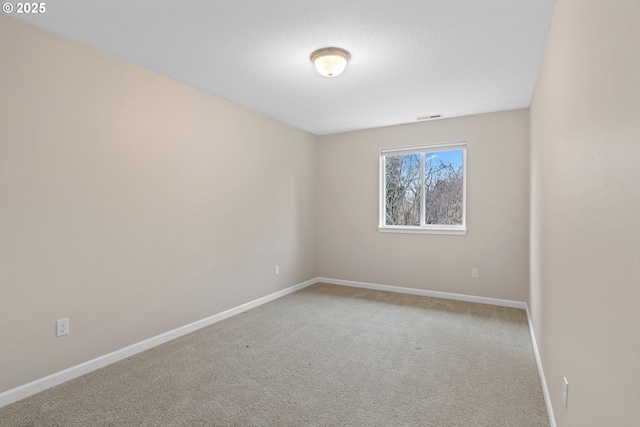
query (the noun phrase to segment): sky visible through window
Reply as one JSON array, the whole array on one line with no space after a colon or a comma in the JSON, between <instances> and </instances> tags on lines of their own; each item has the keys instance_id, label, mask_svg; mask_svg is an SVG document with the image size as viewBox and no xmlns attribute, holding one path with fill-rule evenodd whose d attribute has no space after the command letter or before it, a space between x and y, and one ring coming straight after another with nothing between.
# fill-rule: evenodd
<instances>
[{"instance_id":1,"label":"sky visible through window","mask_svg":"<svg viewBox=\"0 0 640 427\"><path fill-rule=\"evenodd\" d=\"M426 152L426 158L434 156L439 159L443 161L445 164L450 162L453 166L457 168L462 166L463 162L463 150L452 150L448 151Z\"/></svg>"}]
</instances>

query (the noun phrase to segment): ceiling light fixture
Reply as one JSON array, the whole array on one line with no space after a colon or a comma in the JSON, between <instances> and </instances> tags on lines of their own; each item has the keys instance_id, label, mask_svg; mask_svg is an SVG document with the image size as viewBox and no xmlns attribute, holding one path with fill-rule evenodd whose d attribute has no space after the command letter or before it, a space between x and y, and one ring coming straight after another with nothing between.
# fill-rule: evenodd
<instances>
[{"instance_id":1,"label":"ceiling light fixture","mask_svg":"<svg viewBox=\"0 0 640 427\"><path fill-rule=\"evenodd\" d=\"M314 63L318 72L322 75L328 77L333 77L337 76L343 72L351 56L346 50L334 47L329 47L316 50L310 56L311 61Z\"/></svg>"}]
</instances>

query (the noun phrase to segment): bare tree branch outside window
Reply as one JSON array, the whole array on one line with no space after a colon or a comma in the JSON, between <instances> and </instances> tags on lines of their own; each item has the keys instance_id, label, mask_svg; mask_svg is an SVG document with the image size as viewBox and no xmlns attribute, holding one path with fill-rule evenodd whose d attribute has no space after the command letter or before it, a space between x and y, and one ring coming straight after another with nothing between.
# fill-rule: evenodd
<instances>
[{"instance_id":1,"label":"bare tree branch outside window","mask_svg":"<svg viewBox=\"0 0 640 427\"><path fill-rule=\"evenodd\" d=\"M385 189L385 225L392 226L452 225L462 225L464 213L464 186L463 149L392 155L384 157ZM423 205L425 212L420 212ZM424 196L424 205L421 200ZM425 169L420 169L423 164Z\"/></svg>"},{"instance_id":2,"label":"bare tree branch outside window","mask_svg":"<svg viewBox=\"0 0 640 427\"><path fill-rule=\"evenodd\" d=\"M389 156L385 158L386 188L386 225L403 225L420 226L420 199L421 195L420 172L420 154Z\"/></svg>"},{"instance_id":3,"label":"bare tree branch outside window","mask_svg":"<svg viewBox=\"0 0 640 427\"><path fill-rule=\"evenodd\" d=\"M436 153L425 153L425 224L462 225L463 203L463 178L462 157L460 154L460 163L455 163L450 160L443 160L436 151Z\"/></svg>"}]
</instances>

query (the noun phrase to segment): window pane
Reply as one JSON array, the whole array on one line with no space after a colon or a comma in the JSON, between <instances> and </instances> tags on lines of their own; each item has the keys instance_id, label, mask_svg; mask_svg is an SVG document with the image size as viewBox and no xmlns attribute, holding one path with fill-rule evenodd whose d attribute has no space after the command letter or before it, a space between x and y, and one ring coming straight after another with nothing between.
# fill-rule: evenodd
<instances>
[{"instance_id":1,"label":"window pane","mask_svg":"<svg viewBox=\"0 0 640 427\"><path fill-rule=\"evenodd\" d=\"M425 152L425 223L440 225L461 225L463 217L463 150Z\"/></svg>"},{"instance_id":2,"label":"window pane","mask_svg":"<svg viewBox=\"0 0 640 427\"><path fill-rule=\"evenodd\" d=\"M385 176L386 182L385 195L386 199L385 220L386 225L405 225L420 226L420 154L403 155L389 156L385 157Z\"/></svg>"}]
</instances>

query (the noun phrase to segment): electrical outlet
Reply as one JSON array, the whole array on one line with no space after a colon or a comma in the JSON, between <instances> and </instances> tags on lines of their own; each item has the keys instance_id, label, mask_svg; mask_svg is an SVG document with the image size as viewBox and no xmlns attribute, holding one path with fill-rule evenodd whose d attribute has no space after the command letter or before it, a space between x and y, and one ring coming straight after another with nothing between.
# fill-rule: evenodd
<instances>
[{"instance_id":1,"label":"electrical outlet","mask_svg":"<svg viewBox=\"0 0 640 427\"><path fill-rule=\"evenodd\" d=\"M566 377L564 377L563 386L563 403L566 410L568 407L568 381Z\"/></svg>"},{"instance_id":2,"label":"electrical outlet","mask_svg":"<svg viewBox=\"0 0 640 427\"><path fill-rule=\"evenodd\" d=\"M279 273L279 265L275 265L275 274L278 275Z\"/></svg>"},{"instance_id":3,"label":"electrical outlet","mask_svg":"<svg viewBox=\"0 0 640 427\"><path fill-rule=\"evenodd\" d=\"M478 268L472 268L471 272L472 278L477 278L479 277L479 273Z\"/></svg>"},{"instance_id":4,"label":"electrical outlet","mask_svg":"<svg viewBox=\"0 0 640 427\"><path fill-rule=\"evenodd\" d=\"M70 334L69 333L69 318L64 318L66 319L61 319L56 321L56 336L58 337L66 335Z\"/></svg>"}]
</instances>

